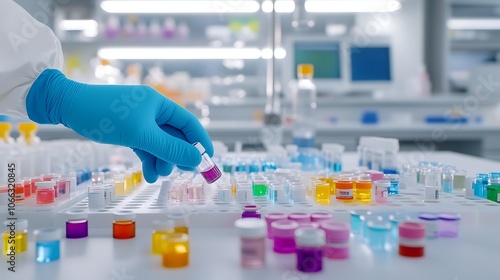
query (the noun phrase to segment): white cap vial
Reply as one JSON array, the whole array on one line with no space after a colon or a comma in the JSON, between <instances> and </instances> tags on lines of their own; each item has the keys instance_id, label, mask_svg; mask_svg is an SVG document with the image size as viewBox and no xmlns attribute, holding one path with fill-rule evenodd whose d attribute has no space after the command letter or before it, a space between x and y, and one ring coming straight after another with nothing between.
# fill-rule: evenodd
<instances>
[{"instance_id":1,"label":"white cap vial","mask_svg":"<svg viewBox=\"0 0 500 280\"><path fill-rule=\"evenodd\" d=\"M427 201L438 201L439 199L439 191L440 187L436 186L425 186L425 196L424 200Z\"/></svg>"},{"instance_id":2,"label":"white cap vial","mask_svg":"<svg viewBox=\"0 0 500 280\"><path fill-rule=\"evenodd\" d=\"M60 229L56 228L41 228L43 229L38 229L33 232L36 242L41 242L56 241L60 240L62 235L62 231Z\"/></svg>"},{"instance_id":3,"label":"white cap vial","mask_svg":"<svg viewBox=\"0 0 500 280\"><path fill-rule=\"evenodd\" d=\"M266 237L267 233L267 225L265 221L261 219L255 218L246 218L244 219L240 219L236 220L235 225L238 230L240 237L247 239L255 239L262 238Z\"/></svg>"},{"instance_id":4,"label":"white cap vial","mask_svg":"<svg viewBox=\"0 0 500 280\"><path fill-rule=\"evenodd\" d=\"M114 220L117 221L131 221L135 220L136 216L136 214L131 211L125 210L120 211L114 212Z\"/></svg>"},{"instance_id":5,"label":"white cap vial","mask_svg":"<svg viewBox=\"0 0 500 280\"><path fill-rule=\"evenodd\" d=\"M324 231L325 230L314 228L300 228L295 231L295 240L298 247L321 247L325 246L326 242L326 235Z\"/></svg>"},{"instance_id":6,"label":"white cap vial","mask_svg":"<svg viewBox=\"0 0 500 280\"><path fill-rule=\"evenodd\" d=\"M82 209L71 209L66 212L66 213L68 220L86 220L88 216L88 212Z\"/></svg>"}]
</instances>

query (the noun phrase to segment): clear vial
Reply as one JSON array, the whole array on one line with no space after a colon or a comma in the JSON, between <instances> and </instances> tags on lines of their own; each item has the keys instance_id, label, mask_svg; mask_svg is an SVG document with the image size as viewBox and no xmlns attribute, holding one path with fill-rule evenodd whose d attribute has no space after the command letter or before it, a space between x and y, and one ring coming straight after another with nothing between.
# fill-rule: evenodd
<instances>
[{"instance_id":1,"label":"clear vial","mask_svg":"<svg viewBox=\"0 0 500 280\"><path fill-rule=\"evenodd\" d=\"M446 169L448 170L444 170L442 174L442 191L446 193L452 193L454 188L453 186L454 174L454 170L450 169Z\"/></svg>"},{"instance_id":2,"label":"clear vial","mask_svg":"<svg viewBox=\"0 0 500 280\"><path fill-rule=\"evenodd\" d=\"M36 261L42 263L46 263L55 261L59 260L60 256L60 239L62 234L60 229L52 228L45 228L43 229L39 229L34 231L34 235L36 242Z\"/></svg>"},{"instance_id":3,"label":"clear vial","mask_svg":"<svg viewBox=\"0 0 500 280\"><path fill-rule=\"evenodd\" d=\"M104 207L106 204L106 198L105 191L103 187L99 185L94 185L96 186L89 186L88 191L88 205L89 209L98 209Z\"/></svg>"},{"instance_id":4,"label":"clear vial","mask_svg":"<svg viewBox=\"0 0 500 280\"><path fill-rule=\"evenodd\" d=\"M244 219L240 219L235 222L235 225L238 230L241 240L241 266L245 268L262 268L265 264L265 240L267 230L267 226L265 221L257 218L246 218Z\"/></svg>"},{"instance_id":5,"label":"clear vial","mask_svg":"<svg viewBox=\"0 0 500 280\"><path fill-rule=\"evenodd\" d=\"M198 149L202 157L202 161L201 161L200 165L197 166L197 169L206 181L207 183L211 184L218 180L220 178L222 174L218 167L215 164L210 157L206 152L205 148L198 142L197 142L193 144L193 146Z\"/></svg>"}]
</instances>

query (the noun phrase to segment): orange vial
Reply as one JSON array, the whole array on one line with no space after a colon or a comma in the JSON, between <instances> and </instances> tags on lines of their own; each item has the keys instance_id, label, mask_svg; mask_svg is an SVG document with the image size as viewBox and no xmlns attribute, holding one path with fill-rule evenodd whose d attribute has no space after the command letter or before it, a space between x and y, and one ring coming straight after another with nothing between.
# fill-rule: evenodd
<instances>
[{"instance_id":1,"label":"orange vial","mask_svg":"<svg viewBox=\"0 0 500 280\"><path fill-rule=\"evenodd\" d=\"M162 236L162 251L163 258L162 263L164 267L169 268L179 268L188 266L189 262L189 237L187 234L179 233L170 233Z\"/></svg>"},{"instance_id":2,"label":"orange vial","mask_svg":"<svg viewBox=\"0 0 500 280\"><path fill-rule=\"evenodd\" d=\"M348 201L352 201L353 199L353 185L354 185L352 180L344 179L339 179L336 183L336 198L339 200Z\"/></svg>"},{"instance_id":3,"label":"orange vial","mask_svg":"<svg viewBox=\"0 0 500 280\"><path fill-rule=\"evenodd\" d=\"M25 192L23 182L21 181L15 183L15 199L16 201L20 201L24 200L25 196Z\"/></svg>"},{"instance_id":4,"label":"orange vial","mask_svg":"<svg viewBox=\"0 0 500 280\"><path fill-rule=\"evenodd\" d=\"M31 189L32 191L31 183L31 179L29 178L24 178L22 181L25 195L25 199L26 198L31 196Z\"/></svg>"},{"instance_id":5,"label":"orange vial","mask_svg":"<svg viewBox=\"0 0 500 280\"><path fill-rule=\"evenodd\" d=\"M181 213L172 213L168 215L168 218L174 221L175 225L174 229L175 233L180 233L189 234L189 231L187 225L187 217L185 214Z\"/></svg>"},{"instance_id":6,"label":"orange vial","mask_svg":"<svg viewBox=\"0 0 500 280\"><path fill-rule=\"evenodd\" d=\"M130 239L135 237L135 221L136 215L131 211L118 211L114 213L113 232L113 238L118 239Z\"/></svg>"}]
</instances>

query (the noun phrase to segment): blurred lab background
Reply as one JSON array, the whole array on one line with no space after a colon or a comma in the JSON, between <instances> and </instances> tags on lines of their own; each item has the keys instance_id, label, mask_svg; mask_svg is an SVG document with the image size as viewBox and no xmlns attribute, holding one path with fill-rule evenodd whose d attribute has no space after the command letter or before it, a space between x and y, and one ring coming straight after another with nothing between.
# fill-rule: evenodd
<instances>
[{"instance_id":1,"label":"blurred lab background","mask_svg":"<svg viewBox=\"0 0 500 280\"><path fill-rule=\"evenodd\" d=\"M296 86L298 64L313 64L317 97L315 101L315 146L327 142L341 143L349 152L355 149L361 135L399 138L402 150L450 150L500 160L500 2L496 0L392 0L388 1L330 0L275 0L228 0L202 1L176 0L15 0L40 21L51 27L61 42L65 58L65 75L82 82L112 84L148 84L194 113L205 126L212 139L225 143L231 149L261 149L266 142L293 143L293 93ZM38 136L43 139L78 138L72 131L60 126L39 126Z\"/></svg>"}]
</instances>

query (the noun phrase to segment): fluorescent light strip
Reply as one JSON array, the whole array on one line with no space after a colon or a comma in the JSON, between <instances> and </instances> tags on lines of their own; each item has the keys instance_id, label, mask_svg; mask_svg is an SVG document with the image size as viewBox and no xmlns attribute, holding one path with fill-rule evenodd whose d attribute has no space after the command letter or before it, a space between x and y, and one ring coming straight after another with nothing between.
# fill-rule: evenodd
<instances>
[{"instance_id":1,"label":"fluorescent light strip","mask_svg":"<svg viewBox=\"0 0 500 280\"><path fill-rule=\"evenodd\" d=\"M500 30L500 19L490 18L492 19L465 18L459 18L455 19L450 19L447 24L448 28L454 30Z\"/></svg>"},{"instance_id":2,"label":"fluorescent light strip","mask_svg":"<svg viewBox=\"0 0 500 280\"><path fill-rule=\"evenodd\" d=\"M140 60L193 60L197 59L201 60L206 59L257 59L261 58L261 50L257 48L103 48L98 51L98 57L105 59L121 59L125 60L129 59Z\"/></svg>"},{"instance_id":3,"label":"fluorescent light strip","mask_svg":"<svg viewBox=\"0 0 500 280\"><path fill-rule=\"evenodd\" d=\"M260 9L260 5L258 1L252 0L214 0L210 1L190 0L185 0L153 1L143 0L139 1L135 0L126 1L112 0L102 1L100 7L105 11L109 13L193 13L257 13Z\"/></svg>"},{"instance_id":4,"label":"fluorescent light strip","mask_svg":"<svg viewBox=\"0 0 500 280\"><path fill-rule=\"evenodd\" d=\"M401 2L394 0L379 1L359 0L307 0L305 3L305 11L313 13L358 13L381 12L393 12L398 11L401 7Z\"/></svg>"},{"instance_id":5,"label":"fluorescent light strip","mask_svg":"<svg viewBox=\"0 0 500 280\"><path fill-rule=\"evenodd\" d=\"M275 9L277 13L290 13L294 12L295 8L295 2L291 0L277 0L275 3ZM270 13L274 10L273 9L272 1L266 0L262 2L262 11L266 13Z\"/></svg>"},{"instance_id":6,"label":"fluorescent light strip","mask_svg":"<svg viewBox=\"0 0 500 280\"><path fill-rule=\"evenodd\" d=\"M94 20L63 20L58 24L59 29L67 31L79 31L90 30L94 30L98 28L98 23Z\"/></svg>"}]
</instances>

